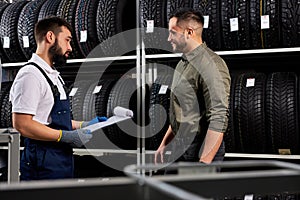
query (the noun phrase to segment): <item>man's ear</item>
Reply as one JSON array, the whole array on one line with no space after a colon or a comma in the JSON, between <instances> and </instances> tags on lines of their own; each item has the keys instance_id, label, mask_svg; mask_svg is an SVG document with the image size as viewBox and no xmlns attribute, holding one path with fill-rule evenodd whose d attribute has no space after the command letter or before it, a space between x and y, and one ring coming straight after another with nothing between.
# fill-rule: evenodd
<instances>
[{"instance_id":1,"label":"man's ear","mask_svg":"<svg viewBox=\"0 0 300 200\"><path fill-rule=\"evenodd\" d=\"M49 43L53 43L55 40L55 36L53 32L51 31L49 31L47 32L45 38L46 36L46 41Z\"/></svg>"}]
</instances>

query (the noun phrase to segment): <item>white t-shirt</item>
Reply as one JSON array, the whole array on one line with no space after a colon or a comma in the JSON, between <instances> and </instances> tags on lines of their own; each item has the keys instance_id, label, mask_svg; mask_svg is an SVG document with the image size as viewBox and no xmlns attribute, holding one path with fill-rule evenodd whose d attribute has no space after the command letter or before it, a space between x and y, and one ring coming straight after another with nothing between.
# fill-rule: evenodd
<instances>
[{"instance_id":1,"label":"white t-shirt","mask_svg":"<svg viewBox=\"0 0 300 200\"><path fill-rule=\"evenodd\" d=\"M32 114L34 120L47 125L51 122L50 113L54 104L54 100L52 91L49 84L46 79L43 75L38 68L32 65L27 65L20 69L15 78L12 86L10 92L10 96L9 98L12 103L12 112L17 113ZM59 79L59 72L50 67L47 63L36 54L33 54L31 59L27 62L34 62L43 69L53 83L53 84L57 86L60 93L60 99L62 100L66 99L66 94L64 90L63 86Z\"/></svg>"}]
</instances>

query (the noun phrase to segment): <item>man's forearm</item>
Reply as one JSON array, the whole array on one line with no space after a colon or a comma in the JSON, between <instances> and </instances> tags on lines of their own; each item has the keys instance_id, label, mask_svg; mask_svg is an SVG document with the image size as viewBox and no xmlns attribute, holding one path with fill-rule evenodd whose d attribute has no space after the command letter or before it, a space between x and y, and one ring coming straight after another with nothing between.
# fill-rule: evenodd
<instances>
[{"instance_id":1,"label":"man's forearm","mask_svg":"<svg viewBox=\"0 0 300 200\"><path fill-rule=\"evenodd\" d=\"M162 144L167 145L174 137L174 135L171 127L170 125L162 141Z\"/></svg>"},{"instance_id":2,"label":"man's forearm","mask_svg":"<svg viewBox=\"0 0 300 200\"><path fill-rule=\"evenodd\" d=\"M56 130L49 127L34 120L32 115L26 114L17 113L13 113L12 115L13 119L13 125L15 129L19 131L22 136L38 140L49 141L56 141L59 137L60 133L59 130Z\"/></svg>"},{"instance_id":3,"label":"man's forearm","mask_svg":"<svg viewBox=\"0 0 300 200\"><path fill-rule=\"evenodd\" d=\"M211 130L208 130L203 145L203 150L200 158L200 162L203 162L208 164L211 163L220 147L222 143L223 139L223 133Z\"/></svg>"}]
</instances>

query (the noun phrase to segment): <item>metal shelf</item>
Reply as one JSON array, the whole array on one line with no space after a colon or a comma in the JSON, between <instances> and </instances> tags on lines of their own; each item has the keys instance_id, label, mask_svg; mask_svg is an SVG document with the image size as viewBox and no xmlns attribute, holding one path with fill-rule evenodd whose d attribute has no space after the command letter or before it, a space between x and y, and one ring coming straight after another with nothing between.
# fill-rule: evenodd
<instances>
[{"instance_id":1,"label":"metal shelf","mask_svg":"<svg viewBox=\"0 0 300 200\"><path fill-rule=\"evenodd\" d=\"M283 53L296 52L300 52L300 47L295 47L291 48L282 48L264 49L257 49L243 50L239 50L221 51L215 51L216 54L221 55L239 55L252 54L256 54L275 53ZM166 58L181 57L182 54L180 53L171 53L169 54L160 54L146 55L145 58L152 59Z\"/></svg>"},{"instance_id":2,"label":"metal shelf","mask_svg":"<svg viewBox=\"0 0 300 200\"><path fill-rule=\"evenodd\" d=\"M289 159L293 160L293 159L297 160L300 159L300 155L287 155L271 154L257 154L241 153L227 153L226 152L225 157L232 158L249 158L272 159Z\"/></svg>"},{"instance_id":3,"label":"metal shelf","mask_svg":"<svg viewBox=\"0 0 300 200\"><path fill-rule=\"evenodd\" d=\"M90 149L78 148L74 148L73 150L75 155L83 156L84 155L101 156L107 154L136 154L140 152L137 150L132 150L112 149ZM295 160L300 160L300 155L289 155L269 154L260 154L240 153L225 153L225 157L230 158L245 158L266 159L276 159ZM145 150L145 154L150 155L154 155L156 151L152 150ZM0 146L0 150L6 150L9 148L6 146ZM166 151L165 154L167 155L171 155L171 151ZM19 150L23 150L23 147L19 147Z\"/></svg>"},{"instance_id":4,"label":"metal shelf","mask_svg":"<svg viewBox=\"0 0 300 200\"><path fill-rule=\"evenodd\" d=\"M237 55L256 54L277 53L279 53L300 52L300 47L294 47L290 48L282 48L264 49L260 49L240 50L220 51L215 51L216 54L221 55ZM133 60L137 59L137 58L136 54L131 56L117 56L107 57L93 58L73 59L67 60L67 63L75 63L94 62L105 62L109 61L126 60ZM145 55L145 59L153 59L168 58L172 58L181 57L182 53L170 53L168 54L157 54ZM2 67L6 68L7 67L14 67L21 66L27 63L28 62L18 62L16 63L4 63L3 62Z\"/></svg>"},{"instance_id":5,"label":"metal shelf","mask_svg":"<svg viewBox=\"0 0 300 200\"><path fill-rule=\"evenodd\" d=\"M104 62L109 61L126 60L132 60L137 59L137 56L135 55L131 55L133 56L121 56L109 57L91 58L75 59L71 59L67 60L67 63L76 63L93 62ZM22 66L26 64L28 62L19 62L15 63L4 63L3 62L2 67L6 68L9 67L13 67Z\"/></svg>"},{"instance_id":6,"label":"metal shelf","mask_svg":"<svg viewBox=\"0 0 300 200\"><path fill-rule=\"evenodd\" d=\"M260 49L244 50L240 50L222 51L217 51L215 52L219 55L234 55L251 54L257 54L274 53L281 53L296 52L300 52L300 47L295 47L291 48L280 48L264 49Z\"/></svg>"}]
</instances>

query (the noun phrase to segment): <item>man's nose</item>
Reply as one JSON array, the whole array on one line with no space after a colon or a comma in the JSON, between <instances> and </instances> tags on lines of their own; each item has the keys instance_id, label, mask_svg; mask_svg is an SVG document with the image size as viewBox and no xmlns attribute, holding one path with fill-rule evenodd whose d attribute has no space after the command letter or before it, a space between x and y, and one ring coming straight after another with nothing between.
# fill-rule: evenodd
<instances>
[{"instance_id":1,"label":"man's nose","mask_svg":"<svg viewBox=\"0 0 300 200\"><path fill-rule=\"evenodd\" d=\"M167 39L169 43L172 39L172 36L169 32L168 39Z\"/></svg>"},{"instance_id":2,"label":"man's nose","mask_svg":"<svg viewBox=\"0 0 300 200\"><path fill-rule=\"evenodd\" d=\"M68 46L68 51L72 52L72 47L70 43Z\"/></svg>"}]
</instances>

